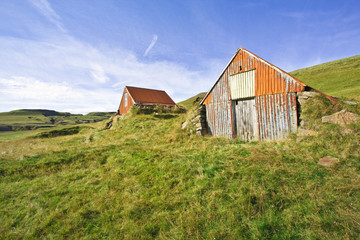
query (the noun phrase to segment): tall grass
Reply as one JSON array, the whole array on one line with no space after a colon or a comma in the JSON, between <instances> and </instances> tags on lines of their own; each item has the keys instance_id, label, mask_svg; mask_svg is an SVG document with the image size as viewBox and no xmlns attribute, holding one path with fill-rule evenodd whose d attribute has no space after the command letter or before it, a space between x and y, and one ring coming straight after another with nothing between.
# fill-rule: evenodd
<instances>
[{"instance_id":1,"label":"tall grass","mask_svg":"<svg viewBox=\"0 0 360 240\"><path fill-rule=\"evenodd\" d=\"M74 135L0 142L0 216L0 234L2 238L81 238L94 239L105 238L128 239L348 239L356 239L360 233L360 191L359 134L344 134L340 127L330 124L322 124L318 126L319 135L299 138L294 135L283 141L250 143L222 138L191 136L181 130L181 121L186 118L186 113L137 114L132 113L119 122L113 130L104 130L101 122ZM328 155L337 157L341 160L335 167L325 168L317 164L318 158ZM359 130L359 125L352 128Z\"/></svg>"}]
</instances>

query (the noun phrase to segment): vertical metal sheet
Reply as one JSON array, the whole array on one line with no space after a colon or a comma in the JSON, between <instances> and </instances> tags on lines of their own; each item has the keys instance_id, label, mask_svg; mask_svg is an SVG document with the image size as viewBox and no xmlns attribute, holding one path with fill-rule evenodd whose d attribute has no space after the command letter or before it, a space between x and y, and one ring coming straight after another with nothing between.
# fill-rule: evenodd
<instances>
[{"instance_id":1,"label":"vertical metal sheet","mask_svg":"<svg viewBox=\"0 0 360 240\"><path fill-rule=\"evenodd\" d=\"M236 111L235 102L230 100L255 96L257 126L258 140L268 140L283 139L291 132L295 132L297 127L296 92L303 91L305 85L293 78L285 72L274 66L257 56L247 51L242 49L235 55L216 82L203 103L206 105L207 115L207 120L210 134L216 136L226 136L232 139L236 134L241 135L246 134L240 133L236 126L237 122L236 116L241 113ZM247 112L242 112L243 116L247 116Z\"/></svg>"},{"instance_id":2,"label":"vertical metal sheet","mask_svg":"<svg viewBox=\"0 0 360 240\"><path fill-rule=\"evenodd\" d=\"M231 96L231 99L234 100L245 98L254 97L255 95L255 70L249 70L251 71L247 71L232 75L229 76L229 80Z\"/></svg>"},{"instance_id":3,"label":"vertical metal sheet","mask_svg":"<svg viewBox=\"0 0 360 240\"><path fill-rule=\"evenodd\" d=\"M225 136L229 138L233 138L232 116L231 109L231 104L230 100L225 102L219 103L214 103L216 104L211 103L206 105L206 111L207 121L209 129L209 133L210 135L219 136Z\"/></svg>"},{"instance_id":4,"label":"vertical metal sheet","mask_svg":"<svg viewBox=\"0 0 360 240\"><path fill-rule=\"evenodd\" d=\"M297 116L296 97L296 93L282 93L284 94L265 95L256 97L256 103L259 125L260 140L273 140L282 139L288 136L289 133L296 132L297 128Z\"/></svg>"},{"instance_id":5,"label":"vertical metal sheet","mask_svg":"<svg viewBox=\"0 0 360 240\"><path fill-rule=\"evenodd\" d=\"M125 114L127 113L134 104L134 102L127 90L125 87L123 94L119 107L118 112L120 115ZM127 106L125 106L125 97L127 97Z\"/></svg>"},{"instance_id":6,"label":"vertical metal sheet","mask_svg":"<svg viewBox=\"0 0 360 240\"><path fill-rule=\"evenodd\" d=\"M259 132L258 126L256 106L255 98L250 98L252 99L245 99L234 101L233 100L234 113L235 111L234 119L235 117L236 136L241 139L245 141L259 140L258 139L258 130Z\"/></svg>"}]
</instances>

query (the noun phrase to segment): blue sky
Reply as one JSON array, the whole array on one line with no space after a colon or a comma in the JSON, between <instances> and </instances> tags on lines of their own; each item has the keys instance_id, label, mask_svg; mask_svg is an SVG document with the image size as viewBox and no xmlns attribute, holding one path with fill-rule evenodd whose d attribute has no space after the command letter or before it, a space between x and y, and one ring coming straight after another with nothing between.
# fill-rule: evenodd
<instances>
[{"instance_id":1,"label":"blue sky","mask_svg":"<svg viewBox=\"0 0 360 240\"><path fill-rule=\"evenodd\" d=\"M128 85L166 90L176 102L186 99L200 92L208 91L237 49L242 46L284 70L289 71L333 60L360 54L360 1L265 1L155 0L149 1L90 0L1 0L0 8L0 112L23 108L43 108L76 113L86 113L92 111L116 111L124 86Z\"/></svg>"}]
</instances>

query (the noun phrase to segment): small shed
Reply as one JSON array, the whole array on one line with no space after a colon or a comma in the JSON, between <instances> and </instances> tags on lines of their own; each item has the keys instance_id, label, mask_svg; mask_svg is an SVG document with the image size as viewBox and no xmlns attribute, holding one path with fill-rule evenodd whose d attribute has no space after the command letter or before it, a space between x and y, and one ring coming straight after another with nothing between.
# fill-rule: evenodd
<instances>
[{"instance_id":1,"label":"small shed","mask_svg":"<svg viewBox=\"0 0 360 240\"><path fill-rule=\"evenodd\" d=\"M219 136L226 136L229 138L237 137L246 141L257 140L272 140L283 139L291 133L297 131L298 121L298 108L297 93L300 92L313 90L322 94L332 101L336 101L335 99L308 86L291 75L247 50L243 48L239 48L229 62L213 86L200 103L206 106L206 121L210 135Z\"/></svg>"},{"instance_id":2,"label":"small shed","mask_svg":"<svg viewBox=\"0 0 360 240\"><path fill-rule=\"evenodd\" d=\"M125 86L124 90L119 107L118 112L120 115L125 114L129 111L132 106L136 104L137 106L150 107L148 106L160 105L168 107L175 107L176 105L175 103L164 90L157 90L137 87Z\"/></svg>"}]
</instances>

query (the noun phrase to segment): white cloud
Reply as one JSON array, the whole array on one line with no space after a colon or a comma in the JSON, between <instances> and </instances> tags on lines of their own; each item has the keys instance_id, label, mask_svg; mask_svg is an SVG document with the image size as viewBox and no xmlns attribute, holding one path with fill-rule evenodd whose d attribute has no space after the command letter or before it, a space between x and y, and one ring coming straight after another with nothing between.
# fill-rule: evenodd
<instances>
[{"instance_id":1,"label":"white cloud","mask_svg":"<svg viewBox=\"0 0 360 240\"><path fill-rule=\"evenodd\" d=\"M5 78L0 78L0 92L2 96L6 95L8 98L22 100L29 100L52 101L65 100L69 98L78 98L79 94L72 89L67 83L50 83L41 81L31 77L15 76L7 79Z\"/></svg>"},{"instance_id":2,"label":"white cloud","mask_svg":"<svg viewBox=\"0 0 360 240\"><path fill-rule=\"evenodd\" d=\"M56 40L40 41L0 37L0 44L1 48L0 55L0 83L1 87L0 96L1 105L0 111L6 111L17 108L48 108L63 111L83 112L88 111L115 111L118 106L124 85L128 85L165 90L176 101L183 100L202 91L207 91L215 81L223 66L217 62L208 61L202 72L190 70L186 67L178 63L165 61L145 62L140 61L133 53L125 50L102 47L98 48L70 37L60 38ZM13 104L8 100L13 99Z\"/></svg>"},{"instance_id":3,"label":"white cloud","mask_svg":"<svg viewBox=\"0 0 360 240\"><path fill-rule=\"evenodd\" d=\"M101 83L104 83L108 81L109 79L109 78L105 73L104 69L98 64L94 64L96 65L93 65L93 71L91 71L91 75L93 78L95 80Z\"/></svg>"},{"instance_id":4,"label":"white cloud","mask_svg":"<svg viewBox=\"0 0 360 240\"><path fill-rule=\"evenodd\" d=\"M50 4L47 0L30 0L30 1L40 12L42 14L60 30L60 31L65 32L66 32L66 30L63 25L60 17L53 9Z\"/></svg>"},{"instance_id":5,"label":"white cloud","mask_svg":"<svg viewBox=\"0 0 360 240\"><path fill-rule=\"evenodd\" d=\"M121 48L97 47L72 37L63 26L60 16L54 11L46 0L31 0L32 4L51 22L62 32L51 32L47 39L35 40L0 36L0 87L0 111L7 111L20 108L43 108L80 113L84 113L92 111L116 111L125 85L165 90L177 103L202 91L207 91L211 86L224 66L215 61L207 59L202 71L196 71L190 70L185 66L176 62L163 61L141 62L133 52ZM152 41L144 54L145 57L156 43L159 36L154 35Z\"/></svg>"},{"instance_id":6,"label":"white cloud","mask_svg":"<svg viewBox=\"0 0 360 240\"><path fill-rule=\"evenodd\" d=\"M150 51L154 46L156 43L158 39L158 35L154 34L152 40L150 44L146 50L143 56L145 56L143 57L147 56Z\"/></svg>"}]
</instances>

